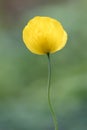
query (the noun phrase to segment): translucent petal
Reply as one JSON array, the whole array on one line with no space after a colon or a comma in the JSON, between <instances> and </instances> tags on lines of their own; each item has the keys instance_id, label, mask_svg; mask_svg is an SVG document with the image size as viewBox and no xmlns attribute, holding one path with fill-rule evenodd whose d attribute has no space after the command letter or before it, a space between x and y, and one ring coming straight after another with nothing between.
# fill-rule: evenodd
<instances>
[{"instance_id":1,"label":"translucent petal","mask_svg":"<svg viewBox=\"0 0 87 130\"><path fill-rule=\"evenodd\" d=\"M65 46L67 39L67 34L60 23L56 20L52 18L48 17L42 17L36 16L38 17L35 17L29 21L27 25L25 27L23 31L23 40L28 49L32 52L36 54L42 54L53 53L61 49Z\"/></svg>"}]
</instances>

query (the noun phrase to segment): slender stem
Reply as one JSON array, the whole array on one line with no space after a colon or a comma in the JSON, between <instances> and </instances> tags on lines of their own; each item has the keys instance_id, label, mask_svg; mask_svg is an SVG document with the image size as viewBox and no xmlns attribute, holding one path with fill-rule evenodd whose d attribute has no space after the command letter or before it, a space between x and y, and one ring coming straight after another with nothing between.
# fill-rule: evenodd
<instances>
[{"instance_id":1,"label":"slender stem","mask_svg":"<svg viewBox=\"0 0 87 130\"><path fill-rule=\"evenodd\" d=\"M50 90L51 88L51 67L50 54L49 53L47 54L48 58L48 101L50 110L53 120L55 128L55 130L58 130L58 125L56 116L51 103L51 98L50 100L51 94L50 96L51 92Z\"/></svg>"}]
</instances>

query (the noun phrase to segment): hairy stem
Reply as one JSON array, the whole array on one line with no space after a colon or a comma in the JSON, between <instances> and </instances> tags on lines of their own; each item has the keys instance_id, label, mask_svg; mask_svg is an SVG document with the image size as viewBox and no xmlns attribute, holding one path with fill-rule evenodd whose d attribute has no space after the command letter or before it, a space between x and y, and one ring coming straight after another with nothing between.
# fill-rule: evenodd
<instances>
[{"instance_id":1,"label":"hairy stem","mask_svg":"<svg viewBox=\"0 0 87 130\"><path fill-rule=\"evenodd\" d=\"M49 53L47 54L48 60L48 102L50 110L53 120L55 128L55 130L58 130L58 125L56 116L52 106L50 96L51 98L51 67L50 54Z\"/></svg>"}]
</instances>

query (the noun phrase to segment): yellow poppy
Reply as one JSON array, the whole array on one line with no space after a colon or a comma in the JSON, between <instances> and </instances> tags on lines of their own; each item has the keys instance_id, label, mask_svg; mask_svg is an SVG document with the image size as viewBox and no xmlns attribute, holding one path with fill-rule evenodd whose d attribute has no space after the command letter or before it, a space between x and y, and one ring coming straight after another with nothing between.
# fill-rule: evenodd
<instances>
[{"instance_id":1,"label":"yellow poppy","mask_svg":"<svg viewBox=\"0 0 87 130\"><path fill-rule=\"evenodd\" d=\"M43 17L37 16L35 17L29 21L27 25L24 27L23 32L23 40L28 49L33 53L41 55L42 54L53 53L61 49L65 46L67 39L67 34L62 26L60 22L52 18L48 17Z\"/></svg>"}]
</instances>

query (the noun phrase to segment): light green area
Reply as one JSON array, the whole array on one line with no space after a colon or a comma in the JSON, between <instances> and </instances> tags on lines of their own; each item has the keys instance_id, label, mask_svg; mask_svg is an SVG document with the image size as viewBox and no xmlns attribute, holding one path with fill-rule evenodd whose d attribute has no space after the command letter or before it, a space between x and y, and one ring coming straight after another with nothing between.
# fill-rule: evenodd
<instances>
[{"instance_id":1,"label":"light green area","mask_svg":"<svg viewBox=\"0 0 87 130\"><path fill-rule=\"evenodd\" d=\"M68 33L68 40L67 44L64 49L52 55L51 54L52 72L51 90L52 98L52 102L56 112L59 125L59 130L87 130L87 14L86 16L87 10L87 2L83 0L84 1L77 1L77 3L69 3L62 5L48 5L36 8L30 11L25 11L18 24L14 24L13 28L5 27L6 23L2 20L0 28L0 129L5 130L53 130L54 127L53 124L50 113L47 100L47 77L48 73L47 72L48 64L46 55L42 56L35 55L28 51L28 50L23 43L22 38L22 29L29 19L36 15L40 15L49 16L53 17L61 21L65 28ZM2 25L3 22L3 27Z\"/></svg>"}]
</instances>

